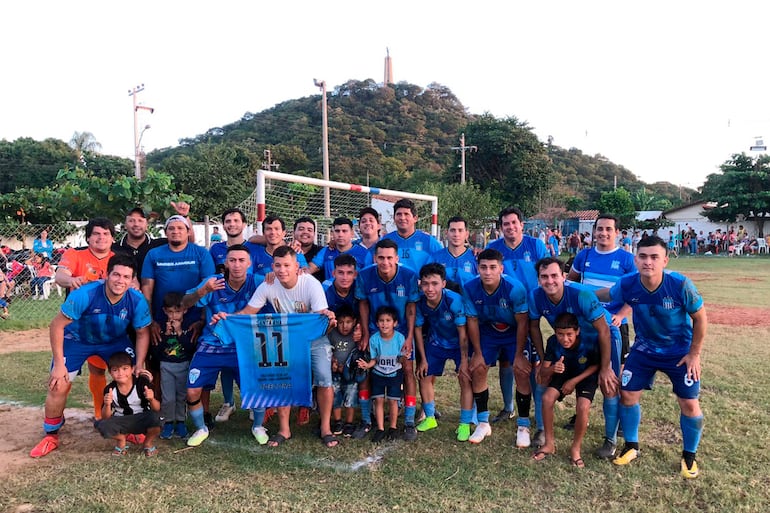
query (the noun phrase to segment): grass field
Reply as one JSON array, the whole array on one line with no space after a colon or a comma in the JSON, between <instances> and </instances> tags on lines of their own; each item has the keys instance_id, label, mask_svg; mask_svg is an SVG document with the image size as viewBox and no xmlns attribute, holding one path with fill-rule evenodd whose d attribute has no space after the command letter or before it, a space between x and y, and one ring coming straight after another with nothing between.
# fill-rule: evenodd
<instances>
[{"instance_id":1,"label":"grass field","mask_svg":"<svg viewBox=\"0 0 770 513\"><path fill-rule=\"evenodd\" d=\"M112 458L108 451L111 445L93 433L93 451L56 451L42 460L18 466L0 482L0 508L7 511L100 512L232 511L309 512L460 511L467 512L525 510L563 512L767 511L770 500L770 429L769 380L765 364L770 358L770 329L767 322L757 327L710 324L703 355L702 405L706 424L699 455L701 478L685 482L678 473L681 444L678 409L667 378L659 378L653 390L642 397L643 416L640 437L642 457L627 468L619 468L590 456L602 439L601 396L597 394L583 451L587 467L578 471L566 461L571 434L557 427L557 457L538 463L530 461L530 451L514 449L515 422L494 428L493 436L478 446L455 442L453 433L459 415L457 386L452 375L438 379L437 404L443 415L438 429L422 435L416 443L394 442L375 447L368 441L345 441L338 449L325 449L309 427L294 428L294 437L278 450L259 447L250 435L248 416L239 410L233 420L216 428L200 448L173 454L185 445L179 440L159 441L160 456L149 461L135 453L126 458ZM763 258L682 258L672 261L669 267L692 275L709 305L764 307L764 316L770 303L770 260ZM41 405L49 355L45 353L14 353L0 356L0 399ZM82 379L70 399L70 406L91 402ZM565 423L575 402L568 399L556 413L557 426ZM500 397L495 378L491 378L490 411L500 409ZM32 431L28 451L40 437L39 424ZM212 409L219 406L219 394L214 394ZM274 432L276 420L267 425Z\"/></svg>"}]
</instances>

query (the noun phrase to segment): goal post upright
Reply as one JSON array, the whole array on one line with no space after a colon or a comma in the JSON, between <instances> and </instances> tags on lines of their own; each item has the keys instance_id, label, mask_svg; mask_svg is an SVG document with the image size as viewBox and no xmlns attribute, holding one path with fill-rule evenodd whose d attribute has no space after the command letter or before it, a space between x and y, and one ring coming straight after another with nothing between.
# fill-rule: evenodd
<instances>
[{"instance_id":1,"label":"goal post upright","mask_svg":"<svg viewBox=\"0 0 770 513\"><path fill-rule=\"evenodd\" d=\"M413 193L340 182L323 180L310 177L293 175L265 170L260 168L257 173L257 216L256 221L258 233L262 233L262 223L266 215L266 179L273 179L286 182L290 182L355 192L378 195L405 198L430 202L431 206L431 235L438 237L438 196Z\"/></svg>"}]
</instances>

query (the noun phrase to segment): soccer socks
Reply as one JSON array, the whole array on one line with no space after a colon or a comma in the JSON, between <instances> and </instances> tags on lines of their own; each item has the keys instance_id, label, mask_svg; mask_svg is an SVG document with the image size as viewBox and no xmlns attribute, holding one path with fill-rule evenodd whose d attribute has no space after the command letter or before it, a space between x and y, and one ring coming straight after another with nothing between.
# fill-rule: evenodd
<instances>
[{"instance_id":1,"label":"soccer socks","mask_svg":"<svg viewBox=\"0 0 770 513\"><path fill-rule=\"evenodd\" d=\"M230 369L224 370L221 370L220 379L224 402L230 404L231 406L235 405L234 400L234 373Z\"/></svg>"},{"instance_id":2,"label":"soccer socks","mask_svg":"<svg viewBox=\"0 0 770 513\"><path fill-rule=\"evenodd\" d=\"M510 412L514 412L514 372L512 366L499 368L499 381L504 403L504 409Z\"/></svg>"},{"instance_id":3,"label":"soccer socks","mask_svg":"<svg viewBox=\"0 0 770 513\"><path fill-rule=\"evenodd\" d=\"M422 407L426 417L435 417L435 402L431 401L432 402L423 403Z\"/></svg>"},{"instance_id":4,"label":"soccer socks","mask_svg":"<svg viewBox=\"0 0 770 513\"><path fill-rule=\"evenodd\" d=\"M406 425L415 425L416 401L416 396L410 396L405 396L405 400L404 421Z\"/></svg>"},{"instance_id":5,"label":"soccer socks","mask_svg":"<svg viewBox=\"0 0 770 513\"><path fill-rule=\"evenodd\" d=\"M687 453L691 453L694 455L697 451L700 441L702 433L704 420L703 415L695 417L689 417L682 414L680 416L680 426L682 431L683 441L683 450Z\"/></svg>"},{"instance_id":6,"label":"soccer socks","mask_svg":"<svg viewBox=\"0 0 770 513\"><path fill-rule=\"evenodd\" d=\"M535 419L537 430L544 430L544 424L542 414L542 398L544 393L546 389L546 386L538 384L535 384L533 388L534 392L533 394L534 400Z\"/></svg>"},{"instance_id":7,"label":"soccer socks","mask_svg":"<svg viewBox=\"0 0 770 513\"><path fill-rule=\"evenodd\" d=\"M254 414L253 415L254 418L252 426L254 428L263 426L264 423L265 413L266 412L265 408L253 408L252 410Z\"/></svg>"},{"instance_id":8,"label":"soccer socks","mask_svg":"<svg viewBox=\"0 0 770 513\"><path fill-rule=\"evenodd\" d=\"M51 418L47 417L44 418L43 428L46 435L58 435L59 429L63 426L64 422L64 416Z\"/></svg>"},{"instance_id":9,"label":"soccer socks","mask_svg":"<svg viewBox=\"0 0 770 513\"><path fill-rule=\"evenodd\" d=\"M358 396L361 414L361 419L363 423L367 424L371 424L371 409L370 390L363 390L359 392Z\"/></svg>"},{"instance_id":10,"label":"soccer socks","mask_svg":"<svg viewBox=\"0 0 770 513\"><path fill-rule=\"evenodd\" d=\"M638 430L641 419L641 408L639 403L629 406L620 404L619 411L620 426L622 426L624 434L623 436L627 444L630 443L638 444Z\"/></svg>"},{"instance_id":11,"label":"soccer socks","mask_svg":"<svg viewBox=\"0 0 770 513\"><path fill-rule=\"evenodd\" d=\"M614 443L617 443L617 433L619 421L619 409L620 403L619 396L613 397L604 397L603 402L603 412L605 423L605 437Z\"/></svg>"},{"instance_id":12,"label":"soccer socks","mask_svg":"<svg viewBox=\"0 0 770 513\"><path fill-rule=\"evenodd\" d=\"M206 428L204 417L204 409L202 407L194 409L189 409L189 415L196 429L197 430Z\"/></svg>"},{"instance_id":13,"label":"soccer socks","mask_svg":"<svg viewBox=\"0 0 770 513\"><path fill-rule=\"evenodd\" d=\"M473 393L476 406L478 422L481 423L488 423L489 421L488 401L489 397L489 390L487 389L483 391L478 393Z\"/></svg>"},{"instance_id":14,"label":"soccer socks","mask_svg":"<svg viewBox=\"0 0 770 513\"><path fill-rule=\"evenodd\" d=\"M516 403L519 419L527 419L527 423L525 424L518 423L518 425L524 425L529 426L529 422L528 418L530 414L532 394L523 394L517 391L516 391L515 395L516 399Z\"/></svg>"},{"instance_id":15,"label":"soccer socks","mask_svg":"<svg viewBox=\"0 0 770 513\"><path fill-rule=\"evenodd\" d=\"M468 424L472 423L473 417L473 409L469 410L461 409L460 412L459 424Z\"/></svg>"},{"instance_id":16,"label":"soccer socks","mask_svg":"<svg viewBox=\"0 0 770 513\"><path fill-rule=\"evenodd\" d=\"M107 385L106 377L105 374L95 373L89 373L89 389L93 397L95 416L96 420L100 420L102 415L101 413L103 404L104 390Z\"/></svg>"}]
</instances>

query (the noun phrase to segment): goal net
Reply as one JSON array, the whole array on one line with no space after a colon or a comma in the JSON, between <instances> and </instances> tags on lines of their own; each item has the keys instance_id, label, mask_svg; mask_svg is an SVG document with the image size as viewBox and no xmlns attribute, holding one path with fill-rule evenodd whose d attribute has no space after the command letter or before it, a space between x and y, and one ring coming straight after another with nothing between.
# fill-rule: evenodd
<instances>
[{"instance_id":1,"label":"goal net","mask_svg":"<svg viewBox=\"0 0 770 513\"><path fill-rule=\"evenodd\" d=\"M261 223L267 215L275 215L281 217L286 223L288 233L297 218L307 216L315 220L317 225L318 244L325 244L328 240L333 220L338 217L345 217L352 220L356 229L360 210L370 206L379 212L382 225L382 232L386 233L395 229L393 218L393 204L403 197L413 200L418 210L418 221L417 228L438 237L437 215L438 209L438 197L432 196L318 179L275 172L259 169L257 179L257 187L247 199L238 206L247 216L249 223L256 223L257 231L261 234Z\"/></svg>"}]
</instances>

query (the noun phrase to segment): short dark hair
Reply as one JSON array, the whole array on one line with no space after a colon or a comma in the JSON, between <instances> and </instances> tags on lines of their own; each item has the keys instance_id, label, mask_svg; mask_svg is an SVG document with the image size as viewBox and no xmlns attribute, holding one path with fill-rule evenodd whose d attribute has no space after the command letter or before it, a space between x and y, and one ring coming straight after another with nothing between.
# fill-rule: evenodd
<instances>
[{"instance_id":1,"label":"short dark hair","mask_svg":"<svg viewBox=\"0 0 770 513\"><path fill-rule=\"evenodd\" d=\"M522 211L517 207L511 206L507 206L509 207L504 208L499 212L498 219L498 227L502 227L503 218L511 214L515 214L519 221L523 223L524 219L524 215Z\"/></svg>"},{"instance_id":2,"label":"short dark hair","mask_svg":"<svg viewBox=\"0 0 770 513\"><path fill-rule=\"evenodd\" d=\"M228 254L233 251L244 251L250 254L248 247L247 247L243 244L233 244L227 248L226 254Z\"/></svg>"},{"instance_id":3,"label":"short dark hair","mask_svg":"<svg viewBox=\"0 0 770 513\"><path fill-rule=\"evenodd\" d=\"M467 230L467 228L468 224L466 219L464 217L460 216L453 216L448 219L448 220L446 225L448 229L452 223L460 222L464 223L464 224Z\"/></svg>"},{"instance_id":4,"label":"short dark hair","mask_svg":"<svg viewBox=\"0 0 770 513\"><path fill-rule=\"evenodd\" d=\"M556 318L554 322L553 329L567 329L572 328L577 330L580 327L578 318L575 314L568 312L561 312Z\"/></svg>"},{"instance_id":5,"label":"short dark hair","mask_svg":"<svg viewBox=\"0 0 770 513\"><path fill-rule=\"evenodd\" d=\"M407 198L403 198L394 203L393 209L394 215L400 208L405 208L410 210L413 216L417 216L417 209L413 201Z\"/></svg>"},{"instance_id":6,"label":"short dark hair","mask_svg":"<svg viewBox=\"0 0 770 513\"><path fill-rule=\"evenodd\" d=\"M163 308L167 308L182 307L182 301L184 294L177 292L167 292L163 298Z\"/></svg>"},{"instance_id":7,"label":"short dark hair","mask_svg":"<svg viewBox=\"0 0 770 513\"><path fill-rule=\"evenodd\" d=\"M446 281L446 270L444 265L436 262L432 262L422 266L419 272L419 278L422 279L428 276L433 275L438 275L442 281Z\"/></svg>"},{"instance_id":8,"label":"short dark hair","mask_svg":"<svg viewBox=\"0 0 770 513\"><path fill-rule=\"evenodd\" d=\"M89 220L85 228L85 233L86 239L90 238L95 227L98 227L109 230L109 231L114 238L115 234L115 228L113 223L110 219L103 217L97 217Z\"/></svg>"},{"instance_id":9,"label":"short dark hair","mask_svg":"<svg viewBox=\"0 0 770 513\"><path fill-rule=\"evenodd\" d=\"M380 215L378 211L372 207L365 207L360 210L358 217L359 221L365 214L369 214L373 216L379 223L380 219Z\"/></svg>"},{"instance_id":10,"label":"short dark hair","mask_svg":"<svg viewBox=\"0 0 770 513\"><path fill-rule=\"evenodd\" d=\"M397 309L392 306L386 305L378 308L375 313L375 320L378 320L381 316L386 315L390 316L394 321L398 321L399 318Z\"/></svg>"},{"instance_id":11,"label":"short dark hair","mask_svg":"<svg viewBox=\"0 0 770 513\"><path fill-rule=\"evenodd\" d=\"M268 216L263 220L262 225L272 224L277 221L280 222L281 229L285 231L286 229L285 221L280 217L278 216L270 215L272 216Z\"/></svg>"},{"instance_id":12,"label":"short dark hair","mask_svg":"<svg viewBox=\"0 0 770 513\"><path fill-rule=\"evenodd\" d=\"M374 252L376 256L378 249L385 249L389 248L394 249L398 254L398 246L394 240L390 239L381 239L375 244L375 248Z\"/></svg>"},{"instance_id":13,"label":"short dark hair","mask_svg":"<svg viewBox=\"0 0 770 513\"><path fill-rule=\"evenodd\" d=\"M334 309L335 317L338 319L345 317L350 317L357 321L357 315L353 308L349 303L345 302L340 304Z\"/></svg>"},{"instance_id":14,"label":"short dark hair","mask_svg":"<svg viewBox=\"0 0 770 513\"><path fill-rule=\"evenodd\" d=\"M649 236L640 240L636 248L650 247L659 246L667 251L668 250L666 242L657 235L649 235Z\"/></svg>"},{"instance_id":15,"label":"short dark hair","mask_svg":"<svg viewBox=\"0 0 770 513\"><path fill-rule=\"evenodd\" d=\"M296 219L293 226L293 230L296 230L297 226L301 223L311 223L313 226L315 231L316 225L315 220L308 216L303 216L297 219Z\"/></svg>"},{"instance_id":16,"label":"short dark hair","mask_svg":"<svg viewBox=\"0 0 770 513\"><path fill-rule=\"evenodd\" d=\"M482 260L495 260L501 263L503 262L503 257L502 253L496 250L491 248L487 248L480 252L477 258L478 263Z\"/></svg>"},{"instance_id":17,"label":"short dark hair","mask_svg":"<svg viewBox=\"0 0 770 513\"><path fill-rule=\"evenodd\" d=\"M539 260L535 264L535 269L538 276L541 270L555 263L558 265L560 270L564 273L564 265L562 261L554 257L545 257Z\"/></svg>"},{"instance_id":18,"label":"short dark hair","mask_svg":"<svg viewBox=\"0 0 770 513\"><path fill-rule=\"evenodd\" d=\"M247 223L247 219L245 213L239 208L236 207L225 210L222 215L221 218L222 223L224 223L227 216L231 215L232 214L239 214L243 222L243 223Z\"/></svg>"},{"instance_id":19,"label":"short dark hair","mask_svg":"<svg viewBox=\"0 0 770 513\"><path fill-rule=\"evenodd\" d=\"M129 354L124 351L119 351L111 355L108 360L108 369L112 369L118 367L126 365L133 366L134 364L132 358Z\"/></svg>"},{"instance_id":20,"label":"short dark hair","mask_svg":"<svg viewBox=\"0 0 770 513\"><path fill-rule=\"evenodd\" d=\"M334 219L332 223L332 227L344 225L346 225L350 226L351 230L353 229L353 225L352 221L348 218L344 217L339 217Z\"/></svg>"},{"instance_id":21,"label":"short dark hair","mask_svg":"<svg viewBox=\"0 0 770 513\"><path fill-rule=\"evenodd\" d=\"M594 227L595 227L599 220L604 219L613 220L615 230L619 229L619 223L620 223L619 219L615 215L608 213L601 213L597 218L596 222L594 223Z\"/></svg>"},{"instance_id":22,"label":"short dark hair","mask_svg":"<svg viewBox=\"0 0 770 513\"><path fill-rule=\"evenodd\" d=\"M273 259L280 257L290 256L296 258L296 252L290 246L286 245L282 245L275 249L273 253Z\"/></svg>"},{"instance_id":23,"label":"short dark hair","mask_svg":"<svg viewBox=\"0 0 770 513\"><path fill-rule=\"evenodd\" d=\"M333 263L335 268L348 265L357 268L357 262L355 258L348 253L344 253L339 255L334 259Z\"/></svg>"},{"instance_id":24,"label":"short dark hair","mask_svg":"<svg viewBox=\"0 0 770 513\"><path fill-rule=\"evenodd\" d=\"M125 253L117 253L112 256L108 261L107 268L107 274L111 273L115 266L124 266L132 268L132 274L134 277L137 273L137 262L133 256Z\"/></svg>"}]
</instances>

